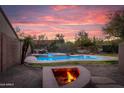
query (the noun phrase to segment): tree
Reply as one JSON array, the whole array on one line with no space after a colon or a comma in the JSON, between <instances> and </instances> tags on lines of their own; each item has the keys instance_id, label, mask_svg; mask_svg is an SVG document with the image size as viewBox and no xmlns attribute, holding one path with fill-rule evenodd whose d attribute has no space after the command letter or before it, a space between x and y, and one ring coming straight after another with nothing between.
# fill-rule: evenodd
<instances>
[{"instance_id":1,"label":"tree","mask_svg":"<svg viewBox=\"0 0 124 93\"><path fill-rule=\"evenodd\" d=\"M56 51L58 48L56 44L56 41L54 41L49 45L48 50L50 52L56 52Z\"/></svg>"},{"instance_id":2,"label":"tree","mask_svg":"<svg viewBox=\"0 0 124 93\"><path fill-rule=\"evenodd\" d=\"M103 29L103 31L107 34L111 36L118 37L121 39L124 39L124 10L119 10L121 11L118 11L111 13L107 16L108 20L109 20Z\"/></svg>"},{"instance_id":3,"label":"tree","mask_svg":"<svg viewBox=\"0 0 124 93\"><path fill-rule=\"evenodd\" d=\"M38 48L44 47L42 48L46 47L46 45L44 41L47 40L47 36L44 34L42 34L38 36L38 46L37 44Z\"/></svg>"},{"instance_id":4,"label":"tree","mask_svg":"<svg viewBox=\"0 0 124 93\"><path fill-rule=\"evenodd\" d=\"M88 33L87 33L83 30L79 32L76 34L76 39L80 39L79 40L86 38L84 39L88 38Z\"/></svg>"},{"instance_id":5,"label":"tree","mask_svg":"<svg viewBox=\"0 0 124 93\"><path fill-rule=\"evenodd\" d=\"M16 26L15 29L16 32L20 32L21 31L20 27Z\"/></svg>"},{"instance_id":6,"label":"tree","mask_svg":"<svg viewBox=\"0 0 124 93\"><path fill-rule=\"evenodd\" d=\"M37 39L37 37L38 36L34 35L32 37L33 40Z\"/></svg>"},{"instance_id":7,"label":"tree","mask_svg":"<svg viewBox=\"0 0 124 93\"><path fill-rule=\"evenodd\" d=\"M74 43L69 41L65 43L65 47L64 51L65 49L67 53L76 53L76 51L77 51Z\"/></svg>"},{"instance_id":8,"label":"tree","mask_svg":"<svg viewBox=\"0 0 124 93\"><path fill-rule=\"evenodd\" d=\"M65 42L64 37L64 35L62 34L56 34L55 40L59 41L56 43L64 43Z\"/></svg>"},{"instance_id":9,"label":"tree","mask_svg":"<svg viewBox=\"0 0 124 93\"><path fill-rule=\"evenodd\" d=\"M23 39L26 37L24 33L22 32L20 32L19 37Z\"/></svg>"},{"instance_id":10,"label":"tree","mask_svg":"<svg viewBox=\"0 0 124 93\"><path fill-rule=\"evenodd\" d=\"M38 40L46 40L47 38L48 37L44 34L42 34L38 36Z\"/></svg>"},{"instance_id":11,"label":"tree","mask_svg":"<svg viewBox=\"0 0 124 93\"><path fill-rule=\"evenodd\" d=\"M88 32L87 34L85 31L81 31L77 33L76 36L76 41L75 42L76 46L81 47L82 48L87 47L92 45L92 43L88 36Z\"/></svg>"},{"instance_id":12,"label":"tree","mask_svg":"<svg viewBox=\"0 0 124 93\"><path fill-rule=\"evenodd\" d=\"M60 50L59 49L63 47L64 43L65 43L64 36L63 34L56 34L55 36L55 40L49 45L48 50L51 52L55 52L59 50L60 53Z\"/></svg>"},{"instance_id":13,"label":"tree","mask_svg":"<svg viewBox=\"0 0 124 93\"><path fill-rule=\"evenodd\" d=\"M18 26L17 26L14 28L16 33L17 33L21 41L22 40L25 38L26 38L26 34L23 32L22 32L20 27Z\"/></svg>"},{"instance_id":14,"label":"tree","mask_svg":"<svg viewBox=\"0 0 124 93\"><path fill-rule=\"evenodd\" d=\"M32 38L29 36L24 39L23 40L22 53L21 64L24 64L24 60L26 56L27 51L30 45L31 49L31 53L33 50L33 45Z\"/></svg>"}]
</instances>

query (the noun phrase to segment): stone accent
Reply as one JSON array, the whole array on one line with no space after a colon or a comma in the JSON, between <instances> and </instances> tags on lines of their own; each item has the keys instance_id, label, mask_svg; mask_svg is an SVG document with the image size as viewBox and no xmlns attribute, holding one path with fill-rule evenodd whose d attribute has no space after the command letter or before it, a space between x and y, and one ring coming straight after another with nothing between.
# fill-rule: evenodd
<instances>
[{"instance_id":1,"label":"stone accent","mask_svg":"<svg viewBox=\"0 0 124 93\"><path fill-rule=\"evenodd\" d=\"M121 71L124 75L124 43L121 43L119 46L119 65L120 73Z\"/></svg>"}]
</instances>

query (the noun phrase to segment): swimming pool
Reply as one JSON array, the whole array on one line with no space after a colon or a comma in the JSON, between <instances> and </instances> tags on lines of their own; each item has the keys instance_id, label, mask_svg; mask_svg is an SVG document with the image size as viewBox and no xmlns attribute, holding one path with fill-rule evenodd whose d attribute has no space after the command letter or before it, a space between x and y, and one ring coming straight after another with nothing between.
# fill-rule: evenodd
<instances>
[{"instance_id":1,"label":"swimming pool","mask_svg":"<svg viewBox=\"0 0 124 93\"><path fill-rule=\"evenodd\" d=\"M60 54L54 53L50 53L48 54L39 54L27 57L25 60L26 62L31 63L45 63L58 62L73 61L104 61L113 60L117 60L117 57L102 56L94 55L83 55L85 54L79 55L72 55Z\"/></svg>"},{"instance_id":2,"label":"swimming pool","mask_svg":"<svg viewBox=\"0 0 124 93\"><path fill-rule=\"evenodd\" d=\"M36 56L37 60L42 61L59 61L72 60L102 60L103 58L104 57L94 56L89 55L91 56L87 55L55 55L51 56L53 55L49 56L43 56L39 55L41 56Z\"/></svg>"}]
</instances>

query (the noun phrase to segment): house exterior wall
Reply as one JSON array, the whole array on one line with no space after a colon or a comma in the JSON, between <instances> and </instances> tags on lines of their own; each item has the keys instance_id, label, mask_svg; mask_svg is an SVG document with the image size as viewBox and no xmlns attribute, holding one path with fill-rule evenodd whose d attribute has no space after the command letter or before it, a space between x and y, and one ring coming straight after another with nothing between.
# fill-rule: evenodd
<instances>
[{"instance_id":1,"label":"house exterior wall","mask_svg":"<svg viewBox=\"0 0 124 93\"><path fill-rule=\"evenodd\" d=\"M13 65L20 64L21 64L22 50L23 42L20 41L12 26L6 16L0 6L0 72L4 71L9 68L13 66ZM30 47L29 47L27 55L29 55L31 50Z\"/></svg>"},{"instance_id":2,"label":"house exterior wall","mask_svg":"<svg viewBox=\"0 0 124 93\"><path fill-rule=\"evenodd\" d=\"M21 56L22 50L21 52L22 46L22 45L15 32L14 31L14 30L11 25L9 21L1 9L0 10L0 71L4 71L12 66L16 64L21 64Z\"/></svg>"},{"instance_id":3,"label":"house exterior wall","mask_svg":"<svg viewBox=\"0 0 124 93\"><path fill-rule=\"evenodd\" d=\"M1 37L2 39L1 34L0 32L0 73L2 69L1 67L2 61L1 56L2 58L1 52L2 54L1 49L1 45L2 47L1 41Z\"/></svg>"},{"instance_id":4,"label":"house exterior wall","mask_svg":"<svg viewBox=\"0 0 124 93\"><path fill-rule=\"evenodd\" d=\"M17 40L13 38L11 38L5 34L2 34L3 39L2 40L3 43L2 44L3 49L2 50L2 61L3 71L12 66L16 64L20 64L21 62L21 54L20 56L21 52L20 50L21 50L20 42Z\"/></svg>"},{"instance_id":5,"label":"house exterior wall","mask_svg":"<svg viewBox=\"0 0 124 93\"><path fill-rule=\"evenodd\" d=\"M119 46L119 68L120 72L124 73L124 43L121 43Z\"/></svg>"},{"instance_id":6,"label":"house exterior wall","mask_svg":"<svg viewBox=\"0 0 124 93\"><path fill-rule=\"evenodd\" d=\"M12 28L10 26L5 18L2 13L1 11L0 14L0 32L1 32L12 38L18 39L17 38L17 37L14 32Z\"/></svg>"}]
</instances>

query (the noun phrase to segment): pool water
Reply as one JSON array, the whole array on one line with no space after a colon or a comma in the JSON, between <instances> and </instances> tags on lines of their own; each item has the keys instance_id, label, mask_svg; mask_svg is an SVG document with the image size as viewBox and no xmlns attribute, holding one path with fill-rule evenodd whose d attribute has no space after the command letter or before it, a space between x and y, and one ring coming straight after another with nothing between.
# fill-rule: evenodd
<instances>
[{"instance_id":1,"label":"pool water","mask_svg":"<svg viewBox=\"0 0 124 93\"><path fill-rule=\"evenodd\" d=\"M85 60L89 60L93 61L94 59L94 61L98 60L102 60L104 58L100 56L86 55L53 55L47 56L49 55L45 56L39 55L41 56L36 56L37 60L40 61L75 61L80 60L78 61Z\"/></svg>"}]
</instances>

